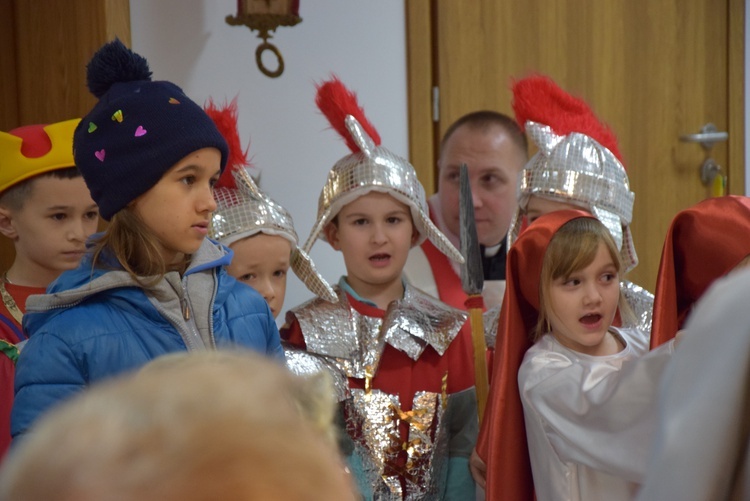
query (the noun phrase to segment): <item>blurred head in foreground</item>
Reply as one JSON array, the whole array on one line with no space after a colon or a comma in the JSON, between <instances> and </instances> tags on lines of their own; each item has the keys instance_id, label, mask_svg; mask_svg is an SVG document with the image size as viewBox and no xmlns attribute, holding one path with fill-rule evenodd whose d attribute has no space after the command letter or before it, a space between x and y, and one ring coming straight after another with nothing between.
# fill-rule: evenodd
<instances>
[{"instance_id":1,"label":"blurred head in foreground","mask_svg":"<svg viewBox=\"0 0 750 501\"><path fill-rule=\"evenodd\" d=\"M134 375L97 385L50 412L11 453L0 470L0 501L41 499L133 501L147 499L196 501L214 499L355 500L353 488L336 451L332 433L333 402L319 381L302 380L286 372L283 366L251 353L204 352L175 354L159 358Z\"/></svg>"}]
</instances>

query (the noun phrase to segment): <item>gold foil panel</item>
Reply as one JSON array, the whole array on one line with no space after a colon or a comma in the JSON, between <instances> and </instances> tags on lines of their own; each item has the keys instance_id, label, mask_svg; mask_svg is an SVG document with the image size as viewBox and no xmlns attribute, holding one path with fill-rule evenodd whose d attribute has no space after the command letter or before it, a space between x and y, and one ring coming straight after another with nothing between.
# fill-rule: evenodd
<instances>
[{"instance_id":1,"label":"gold foil panel","mask_svg":"<svg viewBox=\"0 0 750 501\"><path fill-rule=\"evenodd\" d=\"M368 393L363 390L352 390L352 397L347 402L347 432L355 441L355 454L362 458L367 482L372 486L375 499L384 500L409 500L436 499L444 489L447 464L448 438L446 427L443 420L445 406L441 395L429 392L417 392L410 411L402 411L398 397L376 390ZM399 432L401 421L406 421L409 430L407 440L403 442Z\"/></svg>"}]
</instances>

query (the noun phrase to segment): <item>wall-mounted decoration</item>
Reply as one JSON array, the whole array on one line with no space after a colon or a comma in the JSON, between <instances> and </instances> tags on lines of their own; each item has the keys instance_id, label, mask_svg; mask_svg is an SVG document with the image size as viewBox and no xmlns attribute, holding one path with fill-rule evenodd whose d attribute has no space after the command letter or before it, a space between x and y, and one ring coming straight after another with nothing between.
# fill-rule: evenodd
<instances>
[{"instance_id":1,"label":"wall-mounted decoration","mask_svg":"<svg viewBox=\"0 0 750 501\"><path fill-rule=\"evenodd\" d=\"M255 54L257 64L262 73L272 78L276 78L282 74L284 69L284 59L276 46L268 42L272 32L279 26L294 26L303 20L299 16L299 0L237 0L237 16L226 16L226 22L231 26L243 25L259 32L258 37L264 41L257 48ZM262 57L263 52L269 50L276 56L278 64L276 70L270 70L263 64Z\"/></svg>"}]
</instances>

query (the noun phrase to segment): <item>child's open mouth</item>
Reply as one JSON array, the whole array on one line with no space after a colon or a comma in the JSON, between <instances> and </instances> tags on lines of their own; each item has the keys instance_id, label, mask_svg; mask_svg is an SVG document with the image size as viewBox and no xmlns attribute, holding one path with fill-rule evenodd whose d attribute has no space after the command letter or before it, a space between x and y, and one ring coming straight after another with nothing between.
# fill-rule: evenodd
<instances>
[{"instance_id":1,"label":"child's open mouth","mask_svg":"<svg viewBox=\"0 0 750 501\"><path fill-rule=\"evenodd\" d=\"M588 314L580 318L580 322L586 325L593 325L597 323L602 319L602 315L598 314Z\"/></svg>"},{"instance_id":2,"label":"child's open mouth","mask_svg":"<svg viewBox=\"0 0 750 501\"><path fill-rule=\"evenodd\" d=\"M374 254L376 255L372 255L369 259L373 264L386 264L389 260L391 255L387 254Z\"/></svg>"}]
</instances>

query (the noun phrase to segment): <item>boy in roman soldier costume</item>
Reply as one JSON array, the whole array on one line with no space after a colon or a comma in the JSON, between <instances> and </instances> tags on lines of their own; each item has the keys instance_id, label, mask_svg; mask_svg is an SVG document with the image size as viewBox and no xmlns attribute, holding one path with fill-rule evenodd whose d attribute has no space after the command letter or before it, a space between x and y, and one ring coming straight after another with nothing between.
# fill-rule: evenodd
<instances>
[{"instance_id":1,"label":"boy in roman soldier costume","mask_svg":"<svg viewBox=\"0 0 750 501\"><path fill-rule=\"evenodd\" d=\"M346 432L342 447L362 493L366 499L473 499L474 485L468 471L468 458L477 433L477 414L470 330L463 328L468 314L444 304L409 285L401 275L410 248L427 238L453 260L462 261L461 255L427 217L424 191L411 164L379 145L379 135L367 121L354 96L335 78L319 86L316 102L353 152L335 163L320 196L317 221L305 245L307 252L320 237L343 254L347 270L336 288L338 302L331 304L317 297L287 313L287 326L282 330L284 340L332 364L347 384L339 407Z\"/></svg>"}]
</instances>

